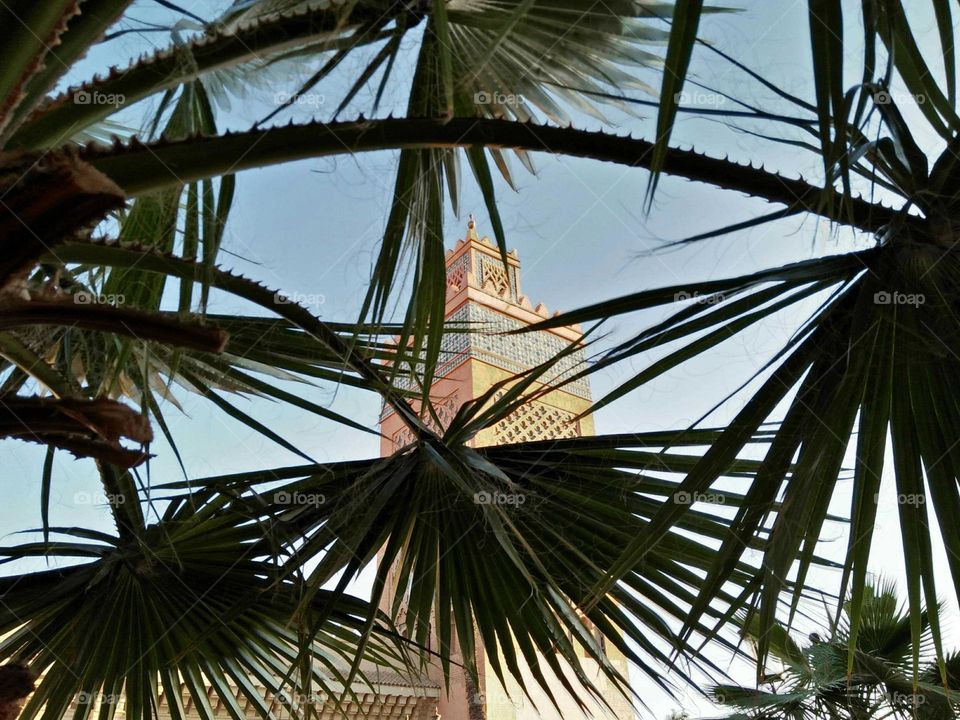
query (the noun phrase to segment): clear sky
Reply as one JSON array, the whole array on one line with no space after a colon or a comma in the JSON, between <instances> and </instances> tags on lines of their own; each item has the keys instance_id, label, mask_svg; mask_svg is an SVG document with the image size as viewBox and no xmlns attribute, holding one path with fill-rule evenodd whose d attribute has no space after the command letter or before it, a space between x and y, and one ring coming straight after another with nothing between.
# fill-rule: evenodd
<instances>
[{"instance_id":1,"label":"clear sky","mask_svg":"<svg viewBox=\"0 0 960 720\"><path fill-rule=\"evenodd\" d=\"M510 246L520 250L524 294L554 310L567 310L611 296L692 279L720 278L853 247L858 240L845 230L833 235L828 227L810 218L784 221L669 252L655 252L659 245L770 211L762 202L671 177L661 181L653 211L645 216L642 205L648 176L645 171L587 161L537 155L538 176L531 176L513 162L519 193L499 182L500 207ZM327 320L354 321L386 219L392 187L395 154L381 153L299 163L243 173L226 235L222 264L281 290L324 297L317 310ZM597 432L612 433L679 427L698 417L762 366L803 318L796 309L747 332L597 413ZM812 99L805 2L777 0L742 4L742 13L707 17L701 34L791 92ZM180 392L183 414L168 406L166 412L191 477L299 463L299 458L223 415L203 399ZM319 461L367 457L378 453L378 440L275 403L237 399L239 405ZM760 159L790 175L819 176L819 159L787 147L763 142L713 121L683 119L675 131L675 143L741 159ZM0 531L8 544L20 539L8 534L39 525L40 446L0 442L7 479L0 511ZM93 464L58 453L54 472L52 524L106 526L106 512L86 500L100 493ZM700 49L694 61L695 78L740 97L769 102L772 95ZM894 501L881 504L873 567L878 572L900 577L902 564ZM379 409L377 397L344 388L324 387L299 391L374 427ZM245 127L271 110L273 92L297 87L274 75L265 89L234 101L225 117L230 127ZM169 40L165 34L129 35L90 55L76 78ZM492 233L478 193L469 179L464 184L461 219L447 215L448 245L464 235L467 212L476 213L481 234ZM171 451L160 440L148 472L155 483L182 476ZM592 380L596 398L650 359L614 369ZM651 118L630 118L614 110L617 132L651 137ZM827 528L826 553L839 558L847 541L842 527ZM622 336L661 315L656 313L617 320L613 327ZM167 13L145 1L133 16L158 21ZM190 9L211 18L224 2L192 1ZM947 620L954 646L960 644L954 607ZM660 717L677 705L665 698L651 703ZM731 416L739 404L735 401L714 416L720 421ZM372 96L361 92L356 110L368 110ZM303 120L315 110L306 106L287 115ZM397 84L388 99L398 103L407 90ZM317 90L337 99L341 83ZM836 509L844 512L845 491L839 492ZM135 106L127 117L137 118L145 106ZM212 311L234 307L219 299ZM595 126L597 122L577 117L577 124ZM849 3L853 24L858 3ZM655 72L643 76L656 85Z\"/></svg>"}]
</instances>

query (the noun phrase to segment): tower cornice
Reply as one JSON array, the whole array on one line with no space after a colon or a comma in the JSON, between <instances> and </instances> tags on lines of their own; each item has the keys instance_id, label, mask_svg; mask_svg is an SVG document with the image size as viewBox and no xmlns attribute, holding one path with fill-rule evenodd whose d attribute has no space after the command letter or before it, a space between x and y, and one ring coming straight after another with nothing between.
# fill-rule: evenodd
<instances>
[{"instance_id":1,"label":"tower cornice","mask_svg":"<svg viewBox=\"0 0 960 720\"><path fill-rule=\"evenodd\" d=\"M500 250L489 237L478 235L472 214L467 226L467 236L457 240L455 246L446 253L445 261L447 277L447 288L445 317L449 318L467 302L473 301L519 321L526 325L533 324L559 314L550 312L542 302L535 305L521 291L521 263L517 249L510 250L507 254L505 267ZM582 336L582 328L577 325L547 330L552 334L572 342L579 340Z\"/></svg>"}]
</instances>

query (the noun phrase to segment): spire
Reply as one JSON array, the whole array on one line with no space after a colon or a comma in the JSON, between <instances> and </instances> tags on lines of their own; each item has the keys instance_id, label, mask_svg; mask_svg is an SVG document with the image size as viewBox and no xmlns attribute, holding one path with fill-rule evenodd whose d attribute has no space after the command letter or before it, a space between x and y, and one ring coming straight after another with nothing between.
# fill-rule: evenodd
<instances>
[{"instance_id":1,"label":"spire","mask_svg":"<svg viewBox=\"0 0 960 720\"><path fill-rule=\"evenodd\" d=\"M467 230L467 234L466 239L469 240L479 241L479 238L475 228L476 226L476 222L473 214L471 213L468 217Z\"/></svg>"}]
</instances>

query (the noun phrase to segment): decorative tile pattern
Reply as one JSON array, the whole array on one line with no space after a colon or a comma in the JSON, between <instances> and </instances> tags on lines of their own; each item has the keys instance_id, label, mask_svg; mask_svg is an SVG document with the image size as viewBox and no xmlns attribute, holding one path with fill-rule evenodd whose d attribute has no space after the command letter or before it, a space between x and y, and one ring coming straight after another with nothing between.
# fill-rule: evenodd
<instances>
[{"instance_id":1,"label":"decorative tile pattern","mask_svg":"<svg viewBox=\"0 0 960 720\"><path fill-rule=\"evenodd\" d=\"M512 414L494 426L495 444L519 443L539 440L572 438L581 436L580 421L574 421L575 414L535 401L521 406Z\"/></svg>"},{"instance_id":2,"label":"decorative tile pattern","mask_svg":"<svg viewBox=\"0 0 960 720\"><path fill-rule=\"evenodd\" d=\"M394 445L394 449L398 449L406 446L413 442L413 435L409 428L405 427L393 435L392 441Z\"/></svg>"},{"instance_id":3,"label":"decorative tile pattern","mask_svg":"<svg viewBox=\"0 0 960 720\"><path fill-rule=\"evenodd\" d=\"M480 276L479 280L481 288L493 292L497 297L506 298L510 290L510 283L506 272L502 264L492 262L487 258L482 256L478 256L479 262Z\"/></svg>"},{"instance_id":4,"label":"decorative tile pattern","mask_svg":"<svg viewBox=\"0 0 960 720\"><path fill-rule=\"evenodd\" d=\"M490 283L494 295L518 304L518 278L515 267L505 268L501 261L478 252L475 254L476 280L480 288L491 289L486 283Z\"/></svg>"},{"instance_id":5,"label":"decorative tile pattern","mask_svg":"<svg viewBox=\"0 0 960 720\"><path fill-rule=\"evenodd\" d=\"M448 288L452 288L457 292L467 287L467 279L469 272L469 254L465 253L450 265L447 269L446 279Z\"/></svg>"},{"instance_id":6,"label":"decorative tile pattern","mask_svg":"<svg viewBox=\"0 0 960 720\"><path fill-rule=\"evenodd\" d=\"M470 355L512 372L520 372L545 363L567 348L568 344L564 339L545 331L515 335L503 334L524 327L524 323L479 305L469 304L465 306L466 317L464 321L477 330L466 334ZM545 375L544 380L547 384L557 383L570 377L585 367L584 351L580 349L570 354L556 363L552 370ZM589 383L585 378L564 386L565 391L585 399L590 399Z\"/></svg>"},{"instance_id":7,"label":"decorative tile pattern","mask_svg":"<svg viewBox=\"0 0 960 720\"><path fill-rule=\"evenodd\" d=\"M522 322L473 302L468 302L447 318L446 325L464 330L447 332L442 341L435 377L444 377L470 356L512 373L519 373L548 362L569 347L566 340L547 331L514 335L505 334L526 326ZM497 295L509 302L519 304L519 268L505 265L499 260L471 248L447 266L447 293L458 292L473 284ZM495 427L496 442L515 442L552 437L574 437L580 434L579 423L571 424L573 414L539 403L532 403ZM583 349L578 349L554 364L541 380L546 384L557 384L566 380L584 368L586 363ZM564 385L563 390L582 399L591 400L589 383L585 378ZM449 397L437 410L445 428L460 404L449 405ZM408 390L419 386L413 377L399 376L395 382L398 388ZM412 442L412 433L401 429L393 439L397 448ZM381 413L381 420L393 412L384 404ZM471 281L471 257L473 261L473 277ZM417 374L424 372L421 365Z\"/></svg>"},{"instance_id":8,"label":"decorative tile pattern","mask_svg":"<svg viewBox=\"0 0 960 720\"><path fill-rule=\"evenodd\" d=\"M447 325L464 327L465 332L449 332L444 336L435 375L442 377L468 357L474 357L511 372L518 373L546 362L568 347L567 341L546 331L516 335L505 335L510 331L524 327L523 323L495 311L473 303L467 303L447 319ZM552 370L543 377L546 384L557 384L585 368L584 350L577 350L556 363ZM564 391L585 399L590 400L590 387L586 378L564 385ZM410 389L410 378L399 377L396 384L403 389Z\"/></svg>"},{"instance_id":9,"label":"decorative tile pattern","mask_svg":"<svg viewBox=\"0 0 960 720\"><path fill-rule=\"evenodd\" d=\"M455 416L461 404L458 393L455 392L440 402L434 404L434 409L440 422L439 428L432 416L423 418L426 425L434 430L444 429L448 426ZM395 448L400 448L413 442L413 433L409 428L405 427L395 433L392 439Z\"/></svg>"}]
</instances>

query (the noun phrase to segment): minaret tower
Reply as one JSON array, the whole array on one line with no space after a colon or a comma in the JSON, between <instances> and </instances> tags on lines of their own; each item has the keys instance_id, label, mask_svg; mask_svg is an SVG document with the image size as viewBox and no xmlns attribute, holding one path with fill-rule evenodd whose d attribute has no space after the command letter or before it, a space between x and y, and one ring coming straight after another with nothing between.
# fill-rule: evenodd
<instances>
[{"instance_id":1,"label":"minaret tower","mask_svg":"<svg viewBox=\"0 0 960 720\"><path fill-rule=\"evenodd\" d=\"M472 328L473 332L446 334L432 389L434 403L441 421L447 422L463 403L483 394L495 383L542 363L582 338L580 327L563 327L535 333L508 336L501 333L541 321L550 316L544 304L533 305L521 292L520 262L515 249L508 254L508 264L505 268L499 250L487 237L478 237L475 220L470 216L466 237L458 241L446 258L447 285L445 318L447 322ZM590 406L590 390L586 378L567 385L520 409L515 416L481 432L472 442L477 446L594 434L592 417L573 420ZM403 422L387 408L381 420L381 455L387 456L410 441L410 434ZM569 354L545 380L555 382L582 368L583 351Z\"/></svg>"},{"instance_id":2,"label":"minaret tower","mask_svg":"<svg viewBox=\"0 0 960 720\"><path fill-rule=\"evenodd\" d=\"M521 291L520 262L516 249L508 254L506 267L498 248L488 237L479 237L471 214L465 234L446 255L446 322L470 327L472 332L446 333L431 391L434 406L441 423L448 423L462 404L482 395L496 383L543 363L583 338L578 325L518 335L502 334L551 317L543 303L534 306ZM575 419L591 405L590 387L585 378L551 391L518 409L513 415L479 433L471 442L474 447L595 434L592 416ZM516 686L505 688L479 657L480 688L453 668L449 694L441 693L438 711L443 720L568 720L588 717L571 701L559 714L544 694L536 699L540 715ZM407 426L387 407L381 418L381 455L386 457L413 440ZM606 699L616 709L615 713L595 703L591 717L600 720L633 720L634 712L611 687ZM548 385L569 377L584 366L583 350L567 355L544 380ZM584 668L602 688L607 682L592 659L583 658ZM627 676L627 660L612 648L609 659ZM381 606L389 609L392 600L388 589ZM433 679L443 687L443 675L437 667ZM567 699L558 682L555 695L559 699Z\"/></svg>"}]
</instances>

